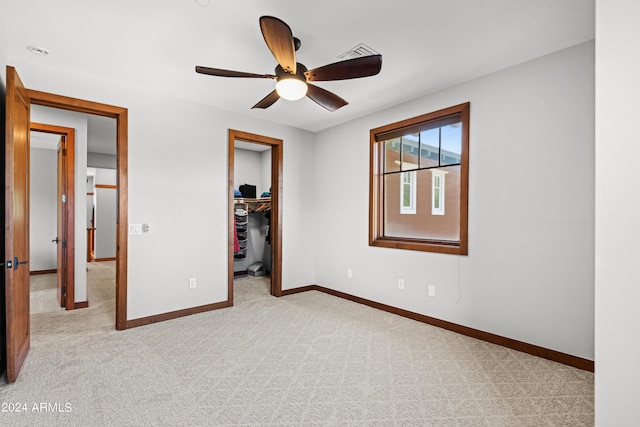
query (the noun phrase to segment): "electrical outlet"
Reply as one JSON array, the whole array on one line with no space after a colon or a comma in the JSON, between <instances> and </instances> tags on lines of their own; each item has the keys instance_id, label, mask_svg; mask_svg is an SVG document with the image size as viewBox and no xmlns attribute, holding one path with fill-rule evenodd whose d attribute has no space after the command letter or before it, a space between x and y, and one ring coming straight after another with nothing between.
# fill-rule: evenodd
<instances>
[{"instance_id":1,"label":"electrical outlet","mask_svg":"<svg viewBox=\"0 0 640 427\"><path fill-rule=\"evenodd\" d=\"M428 285L428 296L433 297L437 296L436 295L436 286L434 285Z\"/></svg>"},{"instance_id":2,"label":"electrical outlet","mask_svg":"<svg viewBox=\"0 0 640 427\"><path fill-rule=\"evenodd\" d=\"M351 279L353 276L353 274L352 269L347 269L346 272L347 278Z\"/></svg>"},{"instance_id":3,"label":"electrical outlet","mask_svg":"<svg viewBox=\"0 0 640 427\"><path fill-rule=\"evenodd\" d=\"M194 276L193 278L189 278L189 288L196 288L196 279Z\"/></svg>"},{"instance_id":4,"label":"electrical outlet","mask_svg":"<svg viewBox=\"0 0 640 427\"><path fill-rule=\"evenodd\" d=\"M398 289L404 290L405 288L405 283L403 279L398 279Z\"/></svg>"}]
</instances>

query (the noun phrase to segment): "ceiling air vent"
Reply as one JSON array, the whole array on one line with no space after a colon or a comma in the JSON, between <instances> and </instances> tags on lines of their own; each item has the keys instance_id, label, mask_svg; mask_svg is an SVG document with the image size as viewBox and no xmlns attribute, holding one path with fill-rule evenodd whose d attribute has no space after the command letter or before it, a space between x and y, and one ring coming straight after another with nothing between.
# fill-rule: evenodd
<instances>
[{"instance_id":1,"label":"ceiling air vent","mask_svg":"<svg viewBox=\"0 0 640 427\"><path fill-rule=\"evenodd\" d=\"M378 55L379 53L375 51L371 48L362 43L360 43L346 52L336 57L341 60L345 60L374 55Z\"/></svg>"}]
</instances>

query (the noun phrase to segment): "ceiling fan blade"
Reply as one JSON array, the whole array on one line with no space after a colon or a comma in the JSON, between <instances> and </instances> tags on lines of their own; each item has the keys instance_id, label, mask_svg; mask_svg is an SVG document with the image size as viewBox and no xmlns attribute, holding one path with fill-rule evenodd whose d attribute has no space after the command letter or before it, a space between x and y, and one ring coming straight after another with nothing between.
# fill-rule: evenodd
<instances>
[{"instance_id":1,"label":"ceiling fan blade","mask_svg":"<svg viewBox=\"0 0 640 427\"><path fill-rule=\"evenodd\" d=\"M346 60L330 64L305 72L308 81L320 81L343 80L372 76L380 73L382 62L382 55L371 55L368 56Z\"/></svg>"},{"instance_id":2,"label":"ceiling fan blade","mask_svg":"<svg viewBox=\"0 0 640 427\"><path fill-rule=\"evenodd\" d=\"M314 85L307 84L308 87L307 96L308 97L315 102L326 109L333 112L349 103L347 101L331 92Z\"/></svg>"},{"instance_id":3,"label":"ceiling fan blade","mask_svg":"<svg viewBox=\"0 0 640 427\"><path fill-rule=\"evenodd\" d=\"M260 26L265 42L280 65L285 71L292 74L296 74L296 60L294 43L294 39L290 28L286 23L279 19L271 16L262 16L260 19Z\"/></svg>"},{"instance_id":4,"label":"ceiling fan blade","mask_svg":"<svg viewBox=\"0 0 640 427\"><path fill-rule=\"evenodd\" d=\"M271 106L272 105L280 98L276 91L277 90L274 90L271 92L265 97L252 107L252 109L255 108L265 109Z\"/></svg>"},{"instance_id":5,"label":"ceiling fan blade","mask_svg":"<svg viewBox=\"0 0 640 427\"><path fill-rule=\"evenodd\" d=\"M216 76L225 77L255 78L276 78L276 75L261 74L257 74L238 71L229 70L199 66L195 66L195 70L197 73Z\"/></svg>"}]
</instances>

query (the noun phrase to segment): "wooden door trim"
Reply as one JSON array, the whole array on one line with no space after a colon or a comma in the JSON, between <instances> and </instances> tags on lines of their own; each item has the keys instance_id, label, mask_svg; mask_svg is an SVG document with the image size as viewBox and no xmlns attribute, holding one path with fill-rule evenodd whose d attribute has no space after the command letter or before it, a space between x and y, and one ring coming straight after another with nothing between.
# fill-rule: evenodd
<instances>
[{"instance_id":1,"label":"wooden door trim","mask_svg":"<svg viewBox=\"0 0 640 427\"><path fill-rule=\"evenodd\" d=\"M71 128L54 125L32 122L30 122L30 130L45 133L59 135L65 138L67 153L67 166L65 172L67 185L66 194L66 233L67 249L64 262L67 275L67 285L65 303L65 310L72 310L76 308L75 301L75 129Z\"/></svg>"},{"instance_id":2,"label":"wooden door trim","mask_svg":"<svg viewBox=\"0 0 640 427\"><path fill-rule=\"evenodd\" d=\"M115 118L117 127L117 197L118 201L116 235L116 325L116 329L121 330L127 329L127 267L128 237L127 233L128 215L128 110L124 108L38 91L27 89L31 104Z\"/></svg>"},{"instance_id":3,"label":"wooden door trim","mask_svg":"<svg viewBox=\"0 0 640 427\"><path fill-rule=\"evenodd\" d=\"M233 253L234 233L234 215L233 211L234 203L234 141L239 140L259 144L271 146L271 209L270 224L272 248L271 294L277 297L282 296L282 196L283 174L283 140L245 132L229 128L228 133L228 305L233 306L234 257Z\"/></svg>"}]
</instances>

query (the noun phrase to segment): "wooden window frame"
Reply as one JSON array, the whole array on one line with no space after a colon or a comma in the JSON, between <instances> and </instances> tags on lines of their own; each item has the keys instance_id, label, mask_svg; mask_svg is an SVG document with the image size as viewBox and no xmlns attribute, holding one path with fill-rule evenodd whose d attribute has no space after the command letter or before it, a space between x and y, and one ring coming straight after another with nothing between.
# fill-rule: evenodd
<instances>
[{"instance_id":1,"label":"wooden window frame","mask_svg":"<svg viewBox=\"0 0 640 427\"><path fill-rule=\"evenodd\" d=\"M419 116L393 123L370 130L370 163L369 220L369 245L373 246L402 249L462 255L468 255L468 198L469 164L469 127L470 103L467 102ZM460 116L462 123L461 137L460 190L460 208L459 217L460 241L456 242L434 239L395 237L384 236L384 176L383 172L384 158L384 140L404 134L418 133L431 122L446 122L447 118Z\"/></svg>"}]
</instances>

